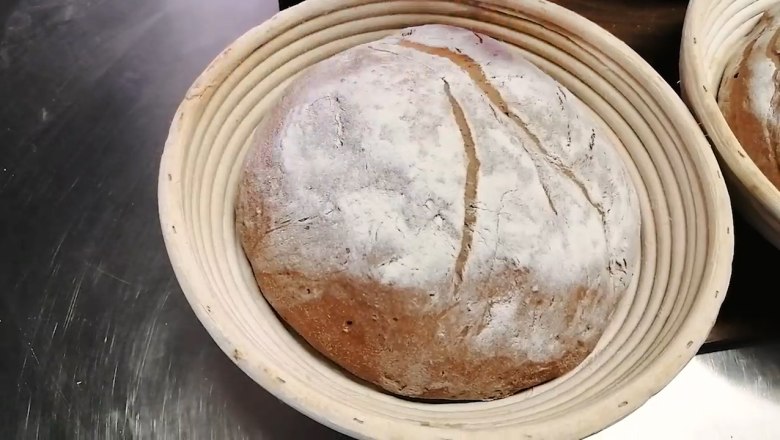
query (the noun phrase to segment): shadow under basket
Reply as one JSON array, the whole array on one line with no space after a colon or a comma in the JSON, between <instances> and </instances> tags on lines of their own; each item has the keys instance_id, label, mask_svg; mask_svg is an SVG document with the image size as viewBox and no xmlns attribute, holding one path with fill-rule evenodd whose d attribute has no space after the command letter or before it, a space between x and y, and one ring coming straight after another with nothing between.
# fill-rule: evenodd
<instances>
[{"instance_id":1,"label":"shadow under basket","mask_svg":"<svg viewBox=\"0 0 780 440\"><path fill-rule=\"evenodd\" d=\"M680 64L681 86L683 96L714 146L730 189L734 206L752 226L776 247L780 249L780 191L766 178L741 145L730 128L718 105L717 99L723 73L728 62L748 36L760 18L764 11L778 4L780 0L692 0L687 11L682 40Z\"/></svg>"},{"instance_id":2,"label":"shadow under basket","mask_svg":"<svg viewBox=\"0 0 780 440\"><path fill-rule=\"evenodd\" d=\"M174 119L162 158L159 186L160 217L167 248L180 285L201 322L224 352L251 378L289 405L329 427L358 438L492 439L579 438L601 430L630 413L671 381L700 348L714 322L727 289L733 251L733 229L729 199L712 150L682 101L652 68L616 37L575 13L542 0L436 1L310 0L283 12L242 36L215 59L190 88ZM642 219L641 267L595 351L576 370L551 382L504 399L489 402L429 403L400 399L357 381L314 353L286 329L260 294L236 236L233 211L239 172L254 129L285 88L306 67L357 44L376 40L400 28L431 23L456 25L487 34L514 47L578 96L620 141L622 155L640 196Z\"/></svg>"}]
</instances>

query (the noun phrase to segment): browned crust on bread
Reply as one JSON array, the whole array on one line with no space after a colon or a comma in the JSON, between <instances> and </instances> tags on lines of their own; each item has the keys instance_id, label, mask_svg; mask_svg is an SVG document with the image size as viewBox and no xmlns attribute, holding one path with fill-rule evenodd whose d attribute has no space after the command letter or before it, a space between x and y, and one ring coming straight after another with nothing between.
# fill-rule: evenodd
<instances>
[{"instance_id":1,"label":"browned crust on bread","mask_svg":"<svg viewBox=\"0 0 780 440\"><path fill-rule=\"evenodd\" d=\"M555 336L565 348L559 358L544 362L533 362L523 357L500 352L490 355L474 350L468 340L485 329L479 327L461 326L461 322L487 322L465 316L483 316L490 313L490 306L507 291L520 289L525 300L517 315L518 321L534 327L547 314L558 314L566 322L574 322L581 318L583 310L613 310L612 305L603 304L607 299L596 289L581 287L558 294L534 290L535 282L526 269L519 269L509 273L495 274L487 283L464 282L463 289L476 290L477 301L456 303L448 308L431 308L430 292L386 286L370 280L363 280L341 274L305 274L293 271L265 272L263 245L271 220L258 208L263 203L249 182L241 185L237 208L237 228L245 250L250 257L255 277L265 297L279 316L316 350L356 376L396 394L425 399L450 400L490 400L509 396L520 390L546 382L567 373L581 363L594 348L603 331L598 327L588 334L564 334Z\"/></svg>"},{"instance_id":2,"label":"browned crust on bread","mask_svg":"<svg viewBox=\"0 0 780 440\"><path fill-rule=\"evenodd\" d=\"M766 55L772 62L775 68L773 76L773 80L776 86L770 102L770 105L773 110L773 117L769 120L765 121L766 127L769 134L769 147L770 153L773 157L776 169L780 172L780 29L777 29L774 34L769 43L766 51ZM780 181L774 184L780 188Z\"/></svg>"},{"instance_id":3,"label":"browned crust on bread","mask_svg":"<svg viewBox=\"0 0 780 440\"><path fill-rule=\"evenodd\" d=\"M445 333L460 333L463 338L455 344L445 343L439 336L438 322L455 323L461 320L458 315L468 313L465 305L442 311L439 319L422 319L416 307L409 307L410 301L423 309L428 295L424 292L397 289L344 276L334 276L323 279L311 279L299 273L290 272L278 274L255 273L261 287L278 314L319 352L339 363L356 376L398 394L427 399L485 400L508 396L519 390L559 377L577 366L594 347L597 337L586 340L573 338L567 343L572 347L559 358L549 362L537 363L509 355L484 356L469 349L464 338L481 330L477 328L446 328ZM568 301L566 307L567 319L574 320L580 306L594 300L595 293L581 287ZM549 313L549 296L538 294L530 297L525 312L530 315ZM310 301L289 301L289 296L272 294L292 291L307 291L319 297ZM405 301L397 301L398 296L404 296Z\"/></svg>"},{"instance_id":4,"label":"browned crust on bread","mask_svg":"<svg viewBox=\"0 0 780 440\"><path fill-rule=\"evenodd\" d=\"M775 64L774 82L778 85L774 94L770 99L775 116L767 120L758 116L753 110L750 89L751 81L755 74L750 58L757 50L757 40L767 29L775 18L768 13L762 17L749 37L749 42L732 62L725 72L719 95L719 106L730 128L750 158L775 187L780 188L780 105L780 48L778 44L780 36L780 30L775 31L770 43L763 54Z\"/></svg>"}]
</instances>

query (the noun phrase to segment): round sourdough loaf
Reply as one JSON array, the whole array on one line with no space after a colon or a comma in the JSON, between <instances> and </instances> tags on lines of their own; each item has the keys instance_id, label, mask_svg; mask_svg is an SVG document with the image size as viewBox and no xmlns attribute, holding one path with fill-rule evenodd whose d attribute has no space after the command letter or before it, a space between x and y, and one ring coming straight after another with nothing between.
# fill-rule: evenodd
<instances>
[{"instance_id":1,"label":"round sourdough loaf","mask_svg":"<svg viewBox=\"0 0 780 440\"><path fill-rule=\"evenodd\" d=\"M430 399L483 400L503 397L556 377L574 368L592 351L621 295L626 291L638 262L640 221L637 194L612 139L578 99L506 44L464 29L439 24L406 29L381 40L351 48L309 68L291 84L275 109L261 122L243 168L236 210L239 237L261 290L278 314L314 348L353 374L398 395Z\"/></svg>"},{"instance_id":2,"label":"round sourdough loaf","mask_svg":"<svg viewBox=\"0 0 780 440\"><path fill-rule=\"evenodd\" d=\"M753 161L767 178L780 190L780 5L776 5L762 16L751 33L745 40L745 45L739 48L726 67L718 97L719 106L729 126L737 139Z\"/></svg>"}]
</instances>

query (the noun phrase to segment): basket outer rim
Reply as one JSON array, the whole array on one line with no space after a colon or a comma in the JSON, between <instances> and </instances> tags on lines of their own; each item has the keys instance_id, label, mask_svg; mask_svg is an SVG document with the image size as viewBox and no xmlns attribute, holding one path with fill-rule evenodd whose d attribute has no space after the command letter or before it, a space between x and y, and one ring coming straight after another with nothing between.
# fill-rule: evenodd
<instances>
[{"instance_id":1,"label":"basket outer rim","mask_svg":"<svg viewBox=\"0 0 780 440\"><path fill-rule=\"evenodd\" d=\"M737 184L775 219L780 220L780 191L775 187L750 158L733 133L720 110L712 91L705 91L706 83L704 71L705 61L698 35L704 26L702 22L706 11L712 8L711 0L691 0L686 13L681 42L680 69L681 88L684 98L707 134L732 182ZM751 221L763 222L759 219L751 218ZM743 1L748 5L754 1L736 0Z\"/></svg>"},{"instance_id":2,"label":"basket outer rim","mask_svg":"<svg viewBox=\"0 0 780 440\"><path fill-rule=\"evenodd\" d=\"M690 311L698 319L687 319L669 346L679 350L665 350L655 362L658 367L655 371L647 371L597 404L566 417L570 422L561 423L554 438L582 437L601 430L628 415L668 384L689 362L703 343L715 320L730 278L733 249L733 237L725 232L732 224L730 202L714 156L700 130L685 130L696 122L673 91L650 65L624 43L594 23L569 10L545 0L531 0L523 5L555 16L559 25L586 31L589 42L600 42L625 62L626 69L638 73L649 81L648 89L668 100L663 107L676 113L671 120L678 125L681 137L704 148L694 148L690 153L698 159L699 171L710 180L704 187L710 191L715 207L710 225L710 241L717 240L722 243L711 256L711 267L704 275L702 284L722 292L717 299L709 295L698 294ZM204 307L197 307L196 288L199 275L188 269L194 265L186 236L173 228L177 224L183 224L183 217L177 201L181 198L177 178L171 179L169 172L178 165L177 161L186 147L179 138L200 100L207 99L223 79L219 67L227 63L240 63L230 53L232 49L265 34L271 36L286 29L317 8L321 9L331 5L335 8L365 1L335 0L310 0L283 11L242 35L217 56L194 82L175 114L161 160L158 190L158 209L166 248L177 279L195 314L219 347L247 374L267 391L305 415L333 429L358 438L374 438L379 430L388 429L387 422L368 418L359 423L354 421L351 413L339 413L337 402L319 402L294 391L290 384L282 387L273 378L273 372L257 370L229 356L233 347L217 325L206 313ZM391 430L393 437L427 438L434 435L452 435L462 438L502 438L523 433L511 427L494 430L479 430L467 431L394 423ZM489 0L481 3L511 8L517 5L511 0ZM548 428L544 437L552 436Z\"/></svg>"}]
</instances>

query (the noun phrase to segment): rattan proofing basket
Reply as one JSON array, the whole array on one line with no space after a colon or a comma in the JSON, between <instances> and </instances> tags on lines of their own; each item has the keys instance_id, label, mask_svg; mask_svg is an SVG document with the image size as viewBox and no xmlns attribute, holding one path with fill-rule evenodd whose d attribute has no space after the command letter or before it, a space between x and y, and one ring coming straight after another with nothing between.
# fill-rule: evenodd
<instances>
[{"instance_id":1,"label":"rattan proofing basket","mask_svg":"<svg viewBox=\"0 0 780 440\"><path fill-rule=\"evenodd\" d=\"M160 217L168 252L180 284L195 313L224 352L261 386L308 416L339 431L359 438L426 439L532 439L585 437L624 417L665 386L692 358L712 327L728 285L733 247L730 203L712 151L688 110L670 88L638 55L609 33L575 13L542 0L465 2L439 1L310 0L280 14L242 36L211 63L188 92L173 121L162 159L159 187ZM423 403L400 399L362 384L316 354L286 329L260 294L236 237L233 212L238 175L253 130L290 80L309 65L356 44L380 38L395 29L428 23L443 23L467 27L512 44L587 103L626 147L621 151L641 197L643 246L640 271L595 352L576 370L552 382L502 400L472 403Z\"/></svg>"},{"instance_id":2,"label":"rattan proofing basket","mask_svg":"<svg viewBox=\"0 0 780 440\"><path fill-rule=\"evenodd\" d=\"M735 207L749 223L776 247L780 248L780 193L764 175L749 157L729 127L718 106L717 98L723 73L729 60L753 28L763 12L780 1L776 0L692 0L687 10L682 42L680 67L683 96L715 147L731 190L731 194Z\"/></svg>"}]
</instances>

